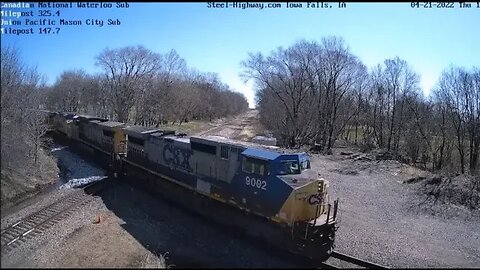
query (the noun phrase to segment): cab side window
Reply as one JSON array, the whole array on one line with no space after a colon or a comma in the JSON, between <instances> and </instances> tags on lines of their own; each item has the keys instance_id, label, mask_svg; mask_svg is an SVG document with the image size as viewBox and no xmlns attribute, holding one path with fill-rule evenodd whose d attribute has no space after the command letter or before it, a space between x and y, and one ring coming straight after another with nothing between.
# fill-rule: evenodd
<instances>
[{"instance_id":1,"label":"cab side window","mask_svg":"<svg viewBox=\"0 0 480 270\"><path fill-rule=\"evenodd\" d=\"M247 173L251 173L259 175L270 175L268 163L264 162L264 161L246 157L243 157L242 164L242 168L243 172Z\"/></svg>"},{"instance_id":2,"label":"cab side window","mask_svg":"<svg viewBox=\"0 0 480 270\"><path fill-rule=\"evenodd\" d=\"M253 173L254 165L251 159L246 157L243 157L242 164L242 168L243 172L248 173Z\"/></svg>"},{"instance_id":3,"label":"cab side window","mask_svg":"<svg viewBox=\"0 0 480 270\"><path fill-rule=\"evenodd\" d=\"M264 165L256 164L254 164L254 168L253 173L261 175L264 175Z\"/></svg>"}]
</instances>

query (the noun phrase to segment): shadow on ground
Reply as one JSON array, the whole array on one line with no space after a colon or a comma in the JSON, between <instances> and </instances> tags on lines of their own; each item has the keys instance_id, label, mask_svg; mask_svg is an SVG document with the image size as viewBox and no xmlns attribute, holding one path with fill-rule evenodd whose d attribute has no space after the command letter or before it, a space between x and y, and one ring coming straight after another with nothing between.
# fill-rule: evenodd
<instances>
[{"instance_id":1,"label":"shadow on ground","mask_svg":"<svg viewBox=\"0 0 480 270\"><path fill-rule=\"evenodd\" d=\"M197 268L212 267L244 268L259 267L291 268L308 267L297 258L285 257L285 253L278 251L266 250L249 241L242 240L240 236L230 234L224 227L199 217L193 213L164 200L158 195L150 193L141 188L135 187L129 183L116 180L111 187L103 191L99 195L108 209L114 213L120 220L120 225L141 244L148 250L157 255L164 255L167 264L171 267L193 267Z\"/></svg>"}]
</instances>

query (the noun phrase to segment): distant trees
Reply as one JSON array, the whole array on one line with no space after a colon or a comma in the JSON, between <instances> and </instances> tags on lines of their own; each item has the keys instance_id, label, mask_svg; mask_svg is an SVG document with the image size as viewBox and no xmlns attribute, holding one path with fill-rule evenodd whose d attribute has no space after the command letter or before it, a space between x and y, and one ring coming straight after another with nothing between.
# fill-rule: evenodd
<instances>
[{"instance_id":1,"label":"distant trees","mask_svg":"<svg viewBox=\"0 0 480 270\"><path fill-rule=\"evenodd\" d=\"M248 109L248 103L243 95L229 90L227 86L221 83L216 74L203 74L189 69L184 59L179 56L176 51L172 50L163 55L151 51L141 46L132 46L116 49L105 49L96 58L96 64L103 68L103 72L95 75L89 75L81 70L65 71L50 90L48 96L48 108L56 110L69 111L96 115L123 122L132 122L139 125L151 125L158 126L169 122L181 124L192 119L211 119L240 113Z\"/></svg>"},{"instance_id":2,"label":"distant trees","mask_svg":"<svg viewBox=\"0 0 480 270\"><path fill-rule=\"evenodd\" d=\"M256 99L262 124L274 133L281 144L293 147L308 145L327 152L340 140L358 145L366 150L376 148L383 149L389 157L413 164L419 164L434 171L443 170L451 172L478 174L480 149L480 70L478 66L470 69L452 66L444 70L429 99L424 97L419 85L420 77L405 60L395 56L369 69L351 52L342 37L329 36L319 42L302 40L287 48L277 48L268 55L250 53L242 65L244 69L241 75L246 80L252 79L256 86ZM36 117L26 108L37 108L44 99L49 109L90 114L142 125L158 126L165 123L180 124L195 119L211 119L241 113L249 107L244 96L231 90L220 81L217 74L198 72L188 67L185 61L173 50L163 54L155 53L141 46L103 50L96 58L96 64L103 68L103 73L90 75L81 70L64 71L52 87L41 86L39 74L33 69L28 68L20 61L16 51L10 48L2 49L2 132L2 148L19 147L18 153L27 153L35 163L35 151L44 128ZM22 144L13 145L16 134L26 134ZM2 162L17 162L13 156L4 156L2 150Z\"/></svg>"},{"instance_id":3,"label":"distant trees","mask_svg":"<svg viewBox=\"0 0 480 270\"><path fill-rule=\"evenodd\" d=\"M136 95L145 84L146 81L152 78L160 67L160 55L149 50L141 46L135 47L126 47L118 49L106 49L99 54L96 59L96 64L104 69L104 77L106 86L111 94L111 100L113 104L113 110L116 115L118 121L125 122L128 120L130 109L135 105Z\"/></svg>"},{"instance_id":4,"label":"distant trees","mask_svg":"<svg viewBox=\"0 0 480 270\"><path fill-rule=\"evenodd\" d=\"M245 79L254 79L258 86L258 90L256 95L264 124L280 137L282 142L291 146L315 142L321 149L333 147L337 137L344 129L347 120L351 118L352 103L346 98L353 95L356 88L360 88L362 83L361 75L365 68L356 57L351 54L341 38L330 37L323 39L321 44L314 42L301 41L286 49L279 48L270 55L266 57L261 54L250 54L247 60L242 63L246 71L242 74Z\"/></svg>"},{"instance_id":5,"label":"distant trees","mask_svg":"<svg viewBox=\"0 0 480 270\"><path fill-rule=\"evenodd\" d=\"M341 139L361 146L365 149L379 148L385 150L389 157L412 163L418 163L433 170L447 170L465 173L468 165L469 172L474 174L479 172L480 124L480 75L478 66L469 71L463 68L451 67L443 72L429 100L424 97L419 85L420 76L405 61L397 57L385 61L369 70L350 52L343 39L336 37L322 38L321 43L302 40L287 48L278 48L267 55L250 53L242 65L245 69L241 74L245 80L253 79L256 84L256 100L262 123L275 134L280 143L292 147L303 145L311 145L320 150L330 150L337 140Z\"/></svg>"},{"instance_id":6,"label":"distant trees","mask_svg":"<svg viewBox=\"0 0 480 270\"><path fill-rule=\"evenodd\" d=\"M460 163L460 169L461 173L465 173L465 168L467 156L469 161L468 165L471 172L475 172L478 168L479 159L480 137L480 92L479 69L475 67L472 71L468 71L463 68L451 67L442 73L438 86L434 93L435 100L441 107L442 111L443 121L448 123L453 130L453 135L451 132L449 137L455 137L455 143Z\"/></svg>"},{"instance_id":7,"label":"distant trees","mask_svg":"<svg viewBox=\"0 0 480 270\"><path fill-rule=\"evenodd\" d=\"M57 110L68 112L77 111L86 106L94 93L92 89L94 86L93 78L88 75L84 70L72 70L68 71L64 71L59 77L56 83L50 88L50 92L47 98L47 106L51 107L55 106Z\"/></svg>"},{"instance_id":8,"label":"distant trees","mask_svg":"<svg viewBox=\"0 0 480 270\"><path fill-rule=\"evenodd\" d=\"M167 122L171 115L175 115L171 112L175 105L181 105L176 102L171 102L176 90L175 87L180 86L181 77L187 68L185 60L180 57L173 49L165 55L159 55L158 66L154 76L149 80L144 80L143 86L138 93L138 98L135 105L135 123L144 124L148 123L157 125Z\"/></svg>"},{"instance_id":9,"label":"distant trees","mask_svg":"<svg viewBox=\"0 0 480 270\"><path fill-rule=\"evenodd\" d=\"M373 134L376 144L381 148L385 148L390 152L396 154L399 150L401 138L404 136L407 116L407 104L408 100L419 93L419 78L417 74L411 70L406 61L397 58L393 59L387 59L382 65L378 65L374 71L371 99L371 103L374 107L373 114Z\"/></svg>"}]
</instances>

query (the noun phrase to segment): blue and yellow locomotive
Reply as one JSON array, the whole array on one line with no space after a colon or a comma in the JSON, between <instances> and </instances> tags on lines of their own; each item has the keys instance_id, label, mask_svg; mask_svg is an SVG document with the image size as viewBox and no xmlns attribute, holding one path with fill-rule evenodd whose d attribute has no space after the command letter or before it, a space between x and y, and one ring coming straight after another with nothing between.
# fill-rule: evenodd
<instances>
[{"instance_id":1,"label":"blue and yellow locomotive","mask_svg":"<svg viewBox=\"0 0 480 270\"><path fill-rule=\"evenodd\" d=\"M335 232L337 228L337 217L338 200L330 205L328 192L329 182L318 177L316 171L311 168L309 157L304 153L282 153L278 147L262 145L232 140L216 136L177 136L174 132L108 121L104 119L82 116L73 117L69 114L64 123L57 118L63 115L58 113L53 124L69 137L105 155L105 159L112 161L114 170L127 179L141 183L149 189L158 191L165 197L175 201L209 218L230 226L238 228L247 233L275 245L314 259L324 260L328 257L334 246Z\"/></svg>"}]
</instances>

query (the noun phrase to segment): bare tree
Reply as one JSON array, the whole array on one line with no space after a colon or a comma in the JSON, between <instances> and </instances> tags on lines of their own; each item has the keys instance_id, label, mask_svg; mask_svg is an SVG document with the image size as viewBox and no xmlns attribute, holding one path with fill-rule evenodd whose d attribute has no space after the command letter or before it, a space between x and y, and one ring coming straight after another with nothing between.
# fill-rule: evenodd
<instances>
[{"instance_id":1,"label":"bare tree","mask_svg":"<svg viewBox=\"0 0 480 270\"><path fill-rule=\"evenodd\" d=\"M248 109L248 104L242 95L233 95L227 86L221 83L217 74L203 73L191 70L186 65L185 60L181 58L174 49L163 55L152 52L140 46L112 50L107 49L97 56L97 65L104 67L104 74L89 75L80 70L64 71L53 87L49 87L47 102L49 109L91 114L125 122L133 120L134 124L149 126L165 124L171 122L180 124L191 119L214 118L239 113Z\"/></svg>"},{"instance_id":2,"label":"bare tree","mask_svg":"<svg viewBox=\"0 0 480 270\"><path fill-rule=\"evenodd\" d=\"M113 108L118 121L128 121L131 108L134 106L138 91L140 81L143 79L152 78L158 71L160 67L160 55L149 50L140 45L135 47L126 47L118 49L106 49L96 57L96 64L100 66L104 69L104 74L106 81L106 85L109 89L112 95Z\"/></svg>"},{"instance_id":3,"label":"bare tree","mask_svg":"<svg viewBox=\"0 0 480 270\"><path fill-rule=\"evenodd\" d=\"M282 122L274 124L279 135L291 146L314 140L321 149L333 147L337 137L344 129L352 113L347 113L345 106L350 107L352 103L345 99L358 85L360 74L365 73L365 68L356 57L352 55L342 39L337 37L329 37L322 40L322 45L315 42L299 41L288 49L279 48L269 56L265 57L261 54L250 54L248 59L242 63L246 71L241 75L246 79L254 79L259 92L266 92L257 94L260 104L272 106L268 108L261 108L262 113L271 110L278 110L273 106L281 106L282 112L283 119L265 119L264 122L277 121Z\"/></svg>"},{"instance_id":4,"label":"bare tree","mask_svg":"<svg viewBox=\"0 0 480 270\"><path fill-rule=\"evenodd\" d=\"M470 137L470 169L471 173L476 173L478 169L479 165L480 138L480 68L474 66L471 76L471 84L468 104L469 133Z\"/></svg>"},{"instance_id":5,"label":"bare tree","mask_svg":"<svg viewBox=\"0 0 480 270\"><path fill-rule=\"evenodd\" d=\"M64 71L59 77L56 82L51 88L48 102L51 109L62 111L75 112L86 112L90 104L94 102L92 99L95 95L93 90L92 79L84 70L70 70L68 71Z\"/></svg>"},{"instance_id":6,"label":"bare tree","mask_svg":"<svg viewBox=\"0 0 480 270\"><path fill-rule=\"evenodd\" d=\"M40 152L41 138L44 134L46 130L42 115L36 110L40 108L41 94L39 91L41 81L41 77L35 68L28 67L20 58L20 53L16 47L2 47L1 54L1 111L2 115L1 122L1 147L2 171L4 168L17 171L26 174L31 174L35 175L37 172L38 153Z\"/></svg>"},{"instance_id":7,"label":"bare tree","mask_svg":"<svg viewBox=\"0 0 480 270\"><path fill-rule=\"evenodd\" d=\"M419 75L403 60L398 57L386 60L368 72L366 68L349 50L342 39L337 37L326 37L321 43L300 41L285 49L280 47L267 56L260 53L248 55L248 59L242 62L244 69L242 76L245 80L254 80L256 84L256 100L260 113L260 118L265 127L272 130L284 145L293 146L315 142L316 149L331 149L341 133L347 142L351 140L351 131L354 131L353 143L358 144L359 129L363 130L363 138L361 142L369 148L376 147L384 149L388 157L415 164L420 163L425 169L430 163L432 170L447 170L454 166L460 168L460 173L464 173L467 165L470 173L478 173L480 138L480 116L479 69L475 67L469 71L463 68L451 68L443 72L438 85L433 93L433 98L429 100L422 95L419 85Z\"/></svg>"},{"instance_id":8,"label":"bare tree","mask_svg":"<svg viewBox=\"0 0 480 270\"><path fill-rule=\"evenodd\" d=\"M386 142L387 151L392 151L397 154L399 148L400 139L402 136L404 123L405 103L406 98L410 93L418 91L419 76L411 70L406 61L400 59L397 57L393 59L387 59L384 63L382 86L377 89L386 91L386 113L388 121L388 132Z\"/></svg>"},{"instance_id":9,"label":"bare tree","mask_svg":"<svg viewBox=\"0 0 480 270\"><path fill-rule=\"evenodd\" d=\"M444 103L448 109L451 122L456 134L456 146L458 151L460 162L460 170L462 174L465 172L465 134L466 124L463 115L465 108L463 101L463 92L465 92L466 80L465 81L466 72L462 69L451 67L448 71L444 71L439 82L438 94L436 95L440 98L440 102Z\"/></svg>"},{"instance_id":10,"label":"bare tree","mask_svg":"<svg viewBox=\"0 0 480 270\"><path fill-rule=\"evenodd\" d=\"M307 119L302 108L311 91L307 82L307 72L306 68L314 56L305 52L319 47L316 43L309 43L305 41L301 41L287 49L279 48L269 56L265 57L261 54L249 54L249 58L241 64L245 67L245 71L242 75L246 80L253 79L256 83L259 91L265 91L265 93L256 94L258 98L277 99L277 102L272 103L270 102L264 103L260 100L261 104L273 104L282 106L283 115L282 119L277 118L280 122L276 124L279 128L285 130L279 134L290 146L294 146L298 144L302 134L305 134L305 128L310 126L300 122Z\"/></svg>"}]
</instances>

